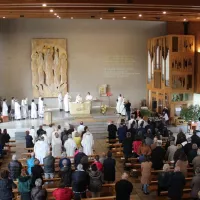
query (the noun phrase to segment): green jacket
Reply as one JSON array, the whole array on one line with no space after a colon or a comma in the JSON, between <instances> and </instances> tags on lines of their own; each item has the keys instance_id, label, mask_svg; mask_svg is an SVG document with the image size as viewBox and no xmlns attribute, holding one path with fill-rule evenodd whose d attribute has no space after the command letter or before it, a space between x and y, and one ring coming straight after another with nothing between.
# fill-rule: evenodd
<instances>
[{"instance_id":1,"label":"green jacket","mask_svg":"<svg viewBox=\"0 0 200 200\"><path fill-rule=\"evenodd\" d=\"M18 179L18 191L21 193L27 193L31 191L31 186L30 188L31 182L31 177L29 176L24 176L26 177L20 176Z\"/></svg>"}]
</instances>

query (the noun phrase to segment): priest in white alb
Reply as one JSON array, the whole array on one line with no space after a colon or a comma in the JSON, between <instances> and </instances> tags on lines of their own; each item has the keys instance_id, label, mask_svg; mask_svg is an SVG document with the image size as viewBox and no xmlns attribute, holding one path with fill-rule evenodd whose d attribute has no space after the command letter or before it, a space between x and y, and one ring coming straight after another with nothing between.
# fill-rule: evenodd
<instances>
[{"instance_id":1,"label":"priest in white alb","mask_svg":"<svg viewBox=\"0 0 200 200\"><path fill-rule=\"evenodd\" d=\"M37 138L37 134L34 128L34 127L33 125L29 131L29 135L32 136L33 140L32 140L35 145L35 143Z\"/></svg>"},{"instance_id":2,"label":"priest in white alb","mask_svg":"<svg viewBox=\"0 0 200 200\"><path fill-rule=\"evenodd\" d=\"M81 143L81 144L83 148L83 152L87 155L92 155L93 153L94 140L93 137L92 133L89 132L89 131L87 127L86 132L83 136Z\"/></svg>"},{"instance_id":3,"label":"priest in white alb","mask_svg":"<svg viewBox=\"0 0 200 200\"><path fill-rule=\"evenodd\" d=\"M83 101L83 100L80 94L79 93L76 97L76 101L74 102L78 103L82 103Z\"/></svg>"},{"instance_id":4,"label":"priest in white alb","mask_svg":"<svg viewBox=\"0 0 200 200\"><path fill-rule=\"evenodd\" d=\"M16 98L12 97L11 102L11 110L14 115L15 105L15 99Z\"/></svg>"},{"instance_id":5,"label":"priest in white alb","mask_svg":"<svg viewBox=\"0 0 200 200\"><path fill-rule=\"evenodd\" d=\"M51 124L50 124L48 128L47 127L46 132L48 140L48 141L49 146L52 142L52 135L54 131L54 129Z\"/></svg>"},{"instance_id":6,"label":"priest in white alb","mask_svg":"<svg viewBox=\"0 0 200 200\"><path fill-rule=\"evenodd\" d=\"M36 119L37 117L37 107L34 101L35 100L32 100L31 107L31 119Z\"/></svg>"},{"instance_id":7,"label":"priest in white alb","mask_svg":"<svg viewBox=\"0 0 200 200\"><path fill-rule=\"evenodd\" d=\"M2 116L8 116L8 105L7 107L6 99L3 100L2 109Z\"/></svg>"},{"instance_id":8,"label":"priest in white alb","mask_svg":"<svg viewBox=\"0 0 200 200\"><path fill-rule=\"evenodd\" d=\"M52 139L52 156L55 157L61 157L62 146L62 142L60 138L58 133L56 131L54 139Z\"/></svg>"},{"instance_id":9,"label":"priest in white alb","mask_svg":"<svg viewBox=\"0 0 200 200\"><path fill-rule=\"evenodd\" d=\"M47 142L44 141L44 137L40 136L42 137L35 143L34 148L35 158L37 158L40 162L40 164L43 164L43 160L49 152L50 151L49 144L48 146Z\"/></svg>"},{"instance_id":10,"label":"priest in white alb","mask_svg":"<svg viewBox=\"0 0 200 200\"><path fill-rule=\"evenodd\" d=\"M64 146L64 147L66 151L67 156L74 156L75 150L77 146L76 145L76 144L72 138L72 137L71 133L68 137L69 138L65 141Z\"/></svg>"},{"instance_id":11,"label":"priest in white alb","mask_svg":"<svg viewBox=\"0 0 200 200\"><path fill-rule=\"evenodd\" d=\"M64 97L64 106L65 112L69 112L70 111L69 108L69 102L71 101L71 97L68 92L67 92L65 96Z\"/></svg>"},{"instance_id":12,"label":"priest in white alb","mask_svg":"<svg viewBox=\"0 0 200 200\"><path fill-rule=\"evenodd\" d=\"M42 97L38 103L38 113L40 118L43 118L44 116L44 100Z\"/></svg>"},{"instance_id":13,"label":"priest in white alb","mask_svg":"<svg viewBox=\"0 0 200 200\"><path fill-rule=\"evenodd\" d=\"M121 113L120 109L123 99L121 93L118 97L116 106L116 110L119 115Z\"/></svg>"},{"instance_id":14,"label":"priest in white alb","mask_svg":"<svg viewBox=\"0 0 200 200\"><path fill-rule=\"evenodd\" d=\"M27 117L27 112L25 103L25 99L22 99L21 104L21 111L22 119L26 119L28 116Z\"/></svg>"},{"instance_id":15,"label":"priest in white alb","mask_svg":"<svg viewBox=\"0 0 200 200\"><path fill-rule=\"evenodd\" d=\"M64 110L63 109L63 99L62 94L63 93L59 92L58 97L58 106L60 111Z\"/></svg>"},{"instance_id":16,"label":"priest in white alb","mask_svg":"<svg viewBox=\"0 0 200 200\"><path fill-rule=\"evenodd\" d=\"M20 107L21 107L17 100L15 102L15 120L20 120L21 118L21 112Z\"/></svg>"},{"instance_id":17,"label":"priest in white alb","mask_svg":"<svg viewBox=\"0 0 200 200\"><path fill-rule=\"evenodd\" d=\"M89 93L91 92L88 92L85 99L87 101L92 101L93 100L93 96Z\"/></svg>"},{"instance_id":18,"label":"priest in white alb","mask_svg":"<svg viewBox=\"0 0 200 200\"><path fill-rule=\"evenodd\" d=\"M28 98L25 98L24 101L26 112L27 117L29 118L31 116L29 116L28 103Z\"/></svg>"}]
</instances>

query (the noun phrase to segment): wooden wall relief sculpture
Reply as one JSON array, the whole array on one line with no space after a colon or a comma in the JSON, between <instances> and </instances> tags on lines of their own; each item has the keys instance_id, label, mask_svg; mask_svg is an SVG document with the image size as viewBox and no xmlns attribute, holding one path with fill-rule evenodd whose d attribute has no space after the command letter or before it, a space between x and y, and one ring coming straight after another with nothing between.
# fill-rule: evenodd
<instances>
[{"instance_id":1,"label":"wooden wall relief sculpture","mask_svg":"<svg viewBox=\"0 0 200 200\"><path fill-rule=\"evenodd\" d=\"M36 98L40 96L43 97L57 97L59 92L66 93L67 91L67 67L68 69L67 62L66 39L33 39L32 42L31 66L32 74L32 84L33 96Z\"/></svg>"}]
</instances>

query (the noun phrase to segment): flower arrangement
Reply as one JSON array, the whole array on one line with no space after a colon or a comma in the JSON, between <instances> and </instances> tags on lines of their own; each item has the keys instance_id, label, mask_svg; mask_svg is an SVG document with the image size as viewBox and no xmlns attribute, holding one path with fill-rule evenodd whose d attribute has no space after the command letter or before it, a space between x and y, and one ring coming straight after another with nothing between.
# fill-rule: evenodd
<instances>
[{"instance_id":1,"label":"flower arrangement","mask_svg":"<svg viewBox=\"0 0 200 200\"><path fill-rule=\"evenodd\" d=\"M107 106L105 105L101 105L100 110L102 114L105 114L107 110Z\"/></svg>"}]
</instances>

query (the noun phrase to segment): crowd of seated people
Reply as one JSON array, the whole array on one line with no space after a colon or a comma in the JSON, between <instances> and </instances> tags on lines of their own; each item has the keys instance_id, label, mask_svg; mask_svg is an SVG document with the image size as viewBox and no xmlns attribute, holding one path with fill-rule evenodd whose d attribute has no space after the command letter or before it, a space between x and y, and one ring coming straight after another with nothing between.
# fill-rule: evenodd
<instances>
[{"instance_id":1,"label":"crowd of seated people","mask_svg":"<svg viewBox=\"0 0 200 200\"><path fill-rule=\"evenodd\" d=\"M199 173L200 167L200 140L195 130L191 137L187 138L185 133L180 129L176 140L171 131L167 130L167 127L163 124L158 123L156 127L153 121L153 123L148 120L147 122L141 118L136 120L132 115L130 120L126 123L122 118L120 125L117 129L113 123L108 125L108 135L109 139L116 139L118 134L119 141L123 146L123 151L125 159L125 164L132 157L138 158L139 163L141 163L141 179L142 189L145 195L149 194L149 190L148 188L151 181L151 170L164 170L158 176L158 194L159 196L161 191L168 191L168 196L172 199L181 199L183 194L183 190L185 186L185 180L188 176L188 168L193 167L194 176L192 180L191 189L191 197L198 200L198 193L200 190L200 177ZM167 139L163 144L162 138L164 135ZM173 168L169 169L168 163L170 163Z\"/></svg>"}]
</instances>

